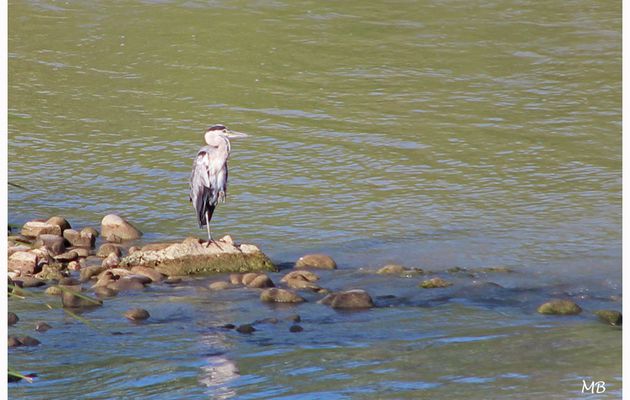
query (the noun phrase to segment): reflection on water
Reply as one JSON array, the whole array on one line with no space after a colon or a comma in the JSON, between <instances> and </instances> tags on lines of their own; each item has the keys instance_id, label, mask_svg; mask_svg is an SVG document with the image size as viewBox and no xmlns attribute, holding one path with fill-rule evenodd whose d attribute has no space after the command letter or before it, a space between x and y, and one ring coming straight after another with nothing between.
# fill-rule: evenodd
<instances>
[{"instance_id":1,"label":"reflection on water","mask_svg":"<svg viewBox=\"0 0 630 400\"><path fill-rule=\"evenodd\" d=\"M292 261L307 251L326 251L356 280L347 284L398 296L392 307L353 316L317 316L303 335L278 335L277 331L263 331L248 339L229 333L225 344L207 346L201 356L184 337L206 338L214 317L245 321L257 299L230 299L240 306L230 318L210 314L211 305L166 292L158 308L178 316L150 339L160 347L153 356L126 348L118 355L119 339L145 346L133 335L107 339L99 351L117 350L107 368L99 361L99 352L84 351L77 361L86 381L96 378L118 388L72 387L76 379L63 374L68 352L57 340L69 333L82 338L83 328L64 322L61 334L51 331L42 349L10 353L10 362L44 373L42 382L33 386L33 397L67 389L73 397L165 396L198 398L221 392L241 398L296 396L316 392L319 397L413 397L412 392L430 393L430 397L523 397L525 383L540 382L537 393L557 393L558 385L567 385L561 397L578 396L577 376L594 376L594 369L612 381L620 374L617 335L581 319L568 329L560 323L534 329L529 289L583 296L589 307L619 308L603 300L621 292L621 9L618 3L505 1L370 4L345 1L342 5L311 2L142 1L109 3L26 1L9 4L9 180L27 189L9 187L9 223L64 214L75 227L96 226L104 215L114 212L128 217L146 233L145 241L163 240L205 233L198 229L186 194L192 158L202 142L203 129L218 121L253 135L233 145L228 203L216 211L214 232L257 243L277 262ZM438 271L455 266L473 268L500 264L520 272L504 284L509 290L488 294L470 288L466 318L439 317L463 300L419 298L415 285L406 289L348 272L396 262ZM592 340L612 346L601 359L582 345ZM319 326L332 318L341 328L330 327L330 341L318 341ZM120 322L97 310L92 316L114 329ZM179 336L200 318L209 324ZM532 354L527 368L514 354ZM496 332L491 322L511 327L509 332ZM297 371L303 382L288 381L288 373ZM291 342L300 351L277 352ZM110 307L123 307L129 299L116 299ZM576 366L599 359L589 371ZM155 381L143 381L135 374L155 375ZM129 373L141 382L140 389L129 383ZM141 302L154 298L149 293L132 299ZM126 351L140 358L133 362L124 357ZM12 390L17 395L27 395L23 386ZM80 341L81 350L94 344Z\"/></svg>"}]
</instances>

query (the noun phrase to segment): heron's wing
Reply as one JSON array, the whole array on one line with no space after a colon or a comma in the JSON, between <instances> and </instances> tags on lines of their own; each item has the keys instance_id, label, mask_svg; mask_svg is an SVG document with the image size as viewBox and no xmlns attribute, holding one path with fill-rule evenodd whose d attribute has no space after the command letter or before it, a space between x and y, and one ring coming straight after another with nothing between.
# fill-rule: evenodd
<instances>
[{"instance_id":1,"label":"heron's wing","mask_svg":"<svg viewBox=\"0 0 630 400\"><path fill-rule=\"evenodd\" d=\"M211 160L207 151L201 149L198 153L193 162L193 166L190 181L190 199L197 213L198 221L201 227L206 224L205 218L206 212L210 211L210 207L214 208L212 203L216 190L211 186L210 171L210 164Z\"/></svg>"}]
</instances>

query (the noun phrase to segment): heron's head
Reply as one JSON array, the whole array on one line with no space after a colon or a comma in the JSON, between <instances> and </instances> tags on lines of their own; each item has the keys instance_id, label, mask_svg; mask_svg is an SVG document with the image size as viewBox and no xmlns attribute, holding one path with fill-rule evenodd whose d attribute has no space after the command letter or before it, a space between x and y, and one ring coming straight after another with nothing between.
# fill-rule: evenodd
<instances>
[{"instance_id":1,"label":"heron's head","mask_svg":"<svg viewBox=\"0 0 630 400\"><path fill-rule=\"evenodd\" d=\"M212 141L212 137L216 136L220 136L229 139L248 137L248 135L244 133L231 130L225 126L221 124L217 124L210 127L206 130L205 137L206 142L209 143Z\"/></svg>"}]
</instances>

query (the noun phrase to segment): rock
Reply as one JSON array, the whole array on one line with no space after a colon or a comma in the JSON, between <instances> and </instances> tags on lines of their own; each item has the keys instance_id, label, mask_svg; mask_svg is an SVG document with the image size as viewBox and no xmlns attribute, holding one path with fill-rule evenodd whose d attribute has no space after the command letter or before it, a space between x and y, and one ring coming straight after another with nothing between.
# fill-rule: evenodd
<instances>
[{"instance_id":1,"label":"rock","mask_svg":"<svg viewBox=\"0 0 630 400\"><path fill-rule=\"evenodd\" d=\"M257 273L247 273L242 276L242 281L241 281L243 285L247 286L255 279L260 275Z\"/></svg>"},{"instance_id":2,"label":"rock","mask_svg":"<svg viewBox=\"0 0 630 400\"><path fill-rule=\"evenodd\" d=\"M178 284L182 282L182 279L180 278L174 277L170 277L165 280L164 281L165 284L174 285L174 284Z\"/></svg>"},{"instance_id":3,"label":"rock","mask_svg":"<svg viewBox=\"0 0 630 400\"><path fill-rule=\"evenodd\" d=\"M101 265L102 267L107 268L112 268L118 266L120 263L120 258L115 254L117 253L110 253L103 261Z\"/></svg>"},{"instance_id":4,"label":"rock","mask_svg":"<svg viewBox=\"0 0 630 400\"><path fill-rule=\"evenodd\" d=\"M369 294L364 290L358 289L351 290L331 293L319 301L319 303L331 306L332 308L339 309L353 309L370 308L374 307L373 301Z\"/></svg>"},{"instance_id":5,"label":"rock","mask_svg":"<svg viewBox=\"0 0 630 400\"><path fill-rule=\"evenodd\" d=\"M546 303L545 303L538 307L537 311L542 314L555 315L576 315L582 312L581 306L570 300L552 300Z\"/></svg>"},{"instance_id":6,"label":"rock","mask_svg":"<svg viewBox=\"0 0 630 400\"><path fill-rule=\"evenodd\" d=\"M431 279L425 280L420 284L420 287L427 289L436 288L445 288L453 285L453 283L438 277L436 277Z\"/></svg>"},{"instance_id":7,"label":"rock","mask_svg":"<svg viewBox=\"0 0 630 400\"><path fill-rule=\"evenodd\" d=\"M234 329L236 326L233 324L228 323L228 324L223 325L222 328L227 329Z\"/></svg>"},{"instance_id":8,"label":"rock","mask_svg":"<svg viewBox=\"0 0 630 400\"><path fill-rule=\"evenodd\" d=\"M19 273L23 274L33 274L41 271L41 267L38 268L38 258L36 254L32 252L23 252L17 252L13 254L9 257L8 268L9 270L21 272Z\"/></svg>"},{"instance_id":9,"label":"rock","mask_svg":"<svg viewBox=\"0 0 630 400\"><path fill-rule=\"evenodd\" d=\"M95 295L100 299L113 297L117 295L118 292L114 289L107 287L102 286L100 287L96 287L94 290Z\"/></svg>"},{"instance_id":10,"label":"rock","mask_svg":"<svg viewBox=\"0 0 630 400\"><path fill-rule=\"evenodd\" d=\"M78 293L74 293L67 290L63 290L62 297L61 295L63 308L87 308L100 306L103 304L102 300L89 298L88 296L83 295L79 296Z\"/></svg>"},{"instance_id":11,"label":"rock","mask_svg":"<svg viewBox=\"0 0 630 400\"><path fill-rule=\"evenodd\" d=\"M602 322L615 326L622 326L622 313L617 311L611 310L599 310L595 311L595 315L597 315Z\"/></svg>"},{"instance_id":12,"label":"rock","mask_svg":"<svg viewBox=\"0 0 630 400\"><path fill-rule=\"evenodd\" d=\"M285 282L288 287L293 289L304 290L309 290L315 292L322 293L320 292L327 290L311 282L299 279L291 279Z\"/></svg>"},{"instance_id":13,"label":"rock","mask_svg":"<svg viewBox=\"0 0 630 400\"><path fill-rule=\"evenodd\" d=\"M20 252L27 252L31 250L31 248L30 246L22 245L18 245L16 246L12 246L8 247L7 253L8 257L9 257L15 253Z\"/></svg>"},{"instance_id":14,"label":"rock","mask_svg":"<svg viewBox=\"0 0 630 400\"><path fill-rule=\"evenodd\" d=\"M242 280L243 274L230 274L229 276L229 280L231 284L237 285L242 284Z\"/></svg>"},{"instance_id":15,"label":"rock","mask_svg":"<svg viewBox=\"0 0 630 400\"><path fill-rule=\"evenodd\" d=\"M62 232L60 226L47 223L48 222L36 221L30 221L25 223L21 230L21 235L28 237L37 237L43 234L50 234L54 235L61 236Z\"/></svg>"},{"instance_id":16,"label":"rock","mask_svg":"<svg viewBox=\"0 0 630 400\"><path fill-rule=\"evenodd\" d=\"M160 242L156 243L152 243L144 245L140 250L143 251L158 251L163 250L174 244L176 244L176 242Z\"/></svg>"},{"instance_id":17,"label":"rock","mask_svg":"<svg viewBox=\"0 0 630 400\"><path fill-rule=\"evenodd\" d=\"M302 332L303 330L303 328L299 325L292 325L289 329L290 332L295 333Z\"/></svg>"},{"instance_id":18,"label":"rock","mask_svg":"<svg viewBox=\"0 0 630 400\"><path fill-rule=\"evenodd\" d=\"M179 276L193 274L198 274L238 272L275 271L276 269L267 256L260 252L257 247L253 246L249 248L244 245L233 245L225 243L202 243L198 238L189 238L180 243L173 244L161 250L153 251L141 251L135 252L122 259L120 265L124 267L141 266L153 267L159 272L168 276ZM254 252L252 248L257 248Z\"/></svg>"},{"instance_id":19,"label":"rock","mask_svg":"<svg viewBox=\"0 0 630 400\"><path fill-rule=\"evenodd\" d=\"M59 227L62 235L66 229L71 229L71 225L70 224L64 217L58 216L54 216L52 217L46 221L47 224L60 226Z\"/></svg>"},{"instance_id":20,"label":"rock","mask_svg":"<svg viewBox=\"0 0 630 400\"><path fill-rule=\"evenodd\" d=\"M67 276L67 272L63 270L63 266L60 264L54 264L52 265L44 265L41 271L34 276L39 279L47 281L52 280L61 280Z\"/></svg>"},{"instance_id":21,"label":"rock","mask_svg":"<svg viewBox=\"0 0 630 400\"><path fill-rule=\"evenodd\" d=\"M45 322L37 322L35 326L35 330L39 332L45 332L52 328L52 326L51 326Z\"/></svg>"},{"instance_id":22,"label":"rock","mask_svg":"<svg viewBox=\"0 0 630 400\"><path fill-rule=\"evenodd\" d=\"M59 285L65 286L67 287L80 286L80 282L76 279L72 277L67 277L63 278L59 281Z\"/></svg>"},{"instance_id":23,"label":"rock","mask_svg":"<svg viewBox=\"0 0 630 400\"><path fill-rule=\"evenodd\" d=\"M53 257L56 261L64 263L69 263L67 262L78 260L79 256L77 252L73 250L71 250Z\"/></svg>"},{"instance_id":24,"label":"rock","mask_svg":"<svg viewBox=\"0 0 630 400\"><path fill-rule=\"evenodd\" d=\"M148 319L150 316L149 312L144 309L140 308L135 308L125 312L124 315L127 319L134 321L142 321Z\"/></svg>"},{"instance_id":25,"label":"rock","mask_svg":"<svg viewBox=\"0 0 630 400\"><path fill-rule=\"evenodd\" d=\"M234 244L234 240L233 239L230 235L226 235L220 239L218 240L220 241L229 244Z\"/></svg>"},{"instance_id":26,"label":"rock","mask_svg":"<svg viewBox=\"0 0 630 400\"><path fill-rule=\"evenodd\" d=\"M22 344L16 336L10 335L9 335L7 341L9 349L10 348L22 346Z\"/></svg>"},{"instance_id":27,"label":"rock","mask_svg":"<svg viewBox=\"0 0 630 400\"><path fill-rule=\"evenodd\" d=\"M85 235L90 235L94 237L95 238L99 236L99 233L95 228L91 227L84 227L80 232Z\"/></svg>"},{"instance_id":28,"label":"rock","mask_svg":"<svg viewBox=\"0 0 630 400\"><path fill-rule=\"evenodd\" d=\"M141 290L145 288L145 285L140 280L133 278L125 277L108 284L109 285L105 286L118 292L125 291L137 290Z\"/></svg>"},{"instance_id":29,"label":"rock","mask_svg":"<svg viewBox=\"0 0 630 400\"><path fill-rule=\"evenodd\" d=\"M131 268L131 273L142 275L147 277L153 282L159 282L163 280L164 276L153 268L147 267L136 266Z\"/></svg>"},{"instance_id":30,"label":"rock","mask_svg":"<svg viewBox=\"0 0 630 400\"><path fill-rule=\"evenodd\" d=\"M29 336L23 335L21 336L17 336L17 340L24 346L36 346L42 343L38 340Z\"/></svg>"},{"instance_id":31,"label":"rock","mask_svg":"<svg viewBox=\"0 0 630 400\"><path fill-rule=\"evenodd\" d=\"M79 258L85 258L90 257L91 253L89 248L79 247L74 247L69 250L76 252Z\"/></svg>"},{"instance_id":32,"label":"rock","mask_svg":"<svg viewBox=\"0 0 630 400\"><path fill-rule=\"evenodd\" d=\"M287 282L290 280L300 280L308 282L314 282L320 279L318 275L310 271L306 270L299 270L295 271L292 271L285 275L281 280L281 282Z\"/></svg>"},{"instance_id":33,"label":"rock","mask_svg":"<svg viewBox=\"0 0 630 400\"><path fill-rule=\"evenodd\" d=\"M239 326L235 329L240 333L247 334L250 334L257 330L250 324L244 324Z\"/></svg>"},{"instance_id":34,"label":"rock","mask_svg":"<svg viewBox=\"0 0 630 400\"><path fill-rule=\"evenodd\" d=\"M79 232L72 229L68 229L63 232L63 236L66 241L70 244L75 247L90 248L94 247L95 243L96 236L91 233L91 232L83 230Z\"/></svg>"},{"instance_id":35,"label":"rock","mask_svg":"<svg viewBox=\"0 0 630 400\"><path fill-rule=\"evenodd\" d=\"M330 256L323 254L309 254L299 258L296 263L294 268L307 268L330 269L336 269L337 267L336 263Z\"/></svg>"},{"instance_id":36,"label":"rock","mask_svg":"<svg viewBox=\"0 0 630 400\"><path fill-rule=\"evenodd\" d=\"M31 288L38 287L46 285L46 282L40 279L34 278L36 277L27 276L23 276L15 280L15 282L21 282L21 283L20 287L27 288Z\"/></svg>"},{"instance_id":37,"label":"rock","mask_svg":"<svg viewBox=\"0 0 630 400\"><path fill-rule=\"evenodd\" d=\"M405 270L403 266L395 264L388 264L381 268L376 272L379 274L398 274L398 275L402 274Z\"/></svg>"},{"instance_id":38,"label":"rock","mask_svg":"<svg viewBox=\"0 0 630 400\"><path fill-rule=\"evenodd\" d=\"M94 276L98 275L107 269L107 268L100 265L96 266L89 266L81 269L80 272L80 281L83 282L89 281L91 277Z\"/></svg>"},{"instance_id":39,"label":"rock","mask_svg":"<svg viewBox=\"0 0 630 400\"><path fill-rule=\"evenodd\" d=\"M35 248L30 251L30 253L35 254L37 257L37 271L39 272L43 266L47 264L49 265L54 263L55 262L50 253L49 250L44 247L40 247L42 248Z\"/></svg>"},{"instance_id":40,"label":"rock","mask_svg":"<svg viewBox=\"0 0 630 400\"><path fill-rule=\"evenodd\" d=\"M128 250L128 254L132 254L137 251L138 251L142 250L138 247L136 246L131 246Z\"/></svg>"},{"instance_id":41,"label":"rock","mask_svg":"<svg viewBox=\"0 0 630 400\"><path fill-rule=\"evenodd\" d=\"M227 289L231 287L230 283L222 281L218 281L220 282L214 282L209 285L209 288L212 290L223 290Z\"/></svg>"},{"instance_id":42,"label":"rock","mask_svg":"<svg viewBox=\"0 0 630 400\"><path fill-rule=\"evenodd\" d=\"M123 240L132 240L140 238L142 236L142 232L140 231L129 222L117 215L113 214L109 214L102 219L101 224L101 232L105 240L109 241L109 238L113 237L117 237Z\"/></svg>"},{"instance_id":43,"label":"rock","mask_svg":"<svg viewBox=\"0 0 630 400\"><path fill-rule=\"evenodd\" d=\"M60 296L62 293L62 289L57 286L51 286L46 289L44 293L48 295L55 296Z\"/></svg>"},{"instance_id":44,"label":"rock","mask_svg":"<svg viewBox=\"0 0 630 400\"><path fill-rule=\"evenodd\" d=\"M12 326L16 324L19 320L18 316L14 313L12 312L8 312L8 326Z\"/></svg>"},{"instance_id":45,"label":"rock","mask_svg":"<svg viewBox=\"0 0 630 400\"><path fill-rule=\"evenodd\" d=\"M77 271L81 270L81 266L79 262L75 261L70 261L67 266L67 269L71 271Z\"/></svg>"},{"instance_id":46,"label":"rock","mask_svg":"<svg viewBox=\"0 0 630 400\"><path fill-rule=\"evenodd\" d=\"M264 289L260 296L261 301L266 302L289 303L300 303L306 301L305 299L293 292L288 290L275 288Z\"/></svg>"},{"instance_id":47,"label":"rock","mask_svg":"<svg viewBox=\"0 0 630 400\"><path fill-rule=\"evenodd\" d=\"M285 318L286 320L297 323L301 322L301 318L300 315L296 314L294 314Z\"/></svg>"},{"instance_id":48,"label":"rock","mask_svg":"<svg viewBox=\"0 0 630 400\"><path fill-rule=\"evenodd\" d=\"M271 279L266 275L264 274L260 274L247 285L248 287L253 288L266 288L273 287L275 286Z\"/></svg>"},{"instance_id":49,"label":"rock","mask_svg":"<svg viewBox=\"0 0 630 400\"><path fill-rule=\"evenodd\" d=\"M99 257L103 257L103 258L107 257L112 253L116 254L117 258L122 256L122 251L120 246L116 244L112 243L103 243L99 248L99 249L96 254Z\"/></svg>"}]
</instances>

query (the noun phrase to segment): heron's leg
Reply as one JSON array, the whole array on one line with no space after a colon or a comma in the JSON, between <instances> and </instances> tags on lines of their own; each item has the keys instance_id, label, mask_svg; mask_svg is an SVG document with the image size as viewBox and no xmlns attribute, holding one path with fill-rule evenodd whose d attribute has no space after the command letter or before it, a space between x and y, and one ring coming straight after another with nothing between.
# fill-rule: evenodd
<instances>
[{"instance_id":1,"label":"heron's leg","mask_svg":"<svg viewBox=\"0 0 630 400\"><path fill-rule=\"evenodd\" d=\"M205 214L206 219L206 223L208 236L208 243L212 242L212 239L210 229L210 223L208 213L207 211Z\"/></svg>"}]
</instances>

